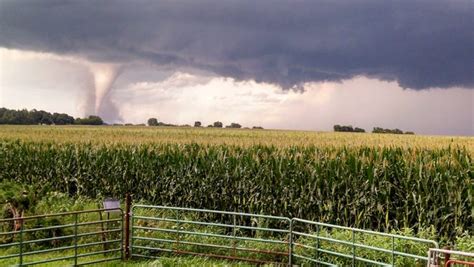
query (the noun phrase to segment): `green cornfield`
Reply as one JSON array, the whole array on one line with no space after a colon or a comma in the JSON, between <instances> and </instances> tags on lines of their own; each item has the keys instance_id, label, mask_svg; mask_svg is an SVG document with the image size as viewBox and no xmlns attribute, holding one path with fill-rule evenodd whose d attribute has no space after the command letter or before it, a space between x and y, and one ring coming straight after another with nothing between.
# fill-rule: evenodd
<instances>
[{"instance_id":1,"label":"green cornfield","mask_svg":"<svg viewBox=\"0 0 474 267\"><path fill-rule=\"evenodd\" d=\"M0 181L11 180L69 194L98 198L111 196L122 198L126 192L132 193L135 199L155 204L281 215L381 231L389 231L406 227L416 229L435 228L441 238L452 239L461 231L473 232L474 194L473 137L436 137L338 133L320 133L285 131L174 128L128 127L70 127L6 126L0 128Z\"/></svg>"}]
</instances>

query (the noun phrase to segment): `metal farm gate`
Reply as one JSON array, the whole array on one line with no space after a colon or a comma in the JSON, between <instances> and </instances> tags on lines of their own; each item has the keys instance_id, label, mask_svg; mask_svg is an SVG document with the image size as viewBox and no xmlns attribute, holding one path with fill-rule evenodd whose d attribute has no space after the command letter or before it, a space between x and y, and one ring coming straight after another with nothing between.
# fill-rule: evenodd
<instances>
[{"instance_id":1,"label":"metal farm gate","mask_svg":"<svg viewBox=\"0 0 474 267\"><path fill-rule=\"evenodd\" d=\"M428 262L427 251L431 248L438 248L438 244L431 240L377 232L305 220L301 219L234 212L162 206L140 205L134 205L132 209L131 224L131 239L130 248L132 257L147 258L158 258L162 255L171 254L193 255L252 262L259 264L268 263L278 265L304 264L308 265L337 266L330 260L342 259L341 265L348 266L362 266L366 265L385 266L395 266L398 260L405 262L426 266ZM365 241L376 239L383 242L382 246L367 245ZM420 254L412 254L405 251L416 246L420 247ZM375 256L369 257L359 255L361 251L370 251ZM334 230L343 235L336 236L330 235ZM362 253L366 255L371 253Z\"/></svg>"},{"instance_id":2,"label":"metal farm gate","mask_svg":"<svg viewBox=\"0 0 474 267\"><path fill-rule=\"evenodd\" d=\"M456 252L440 249L435 241L346 227L294 218L213 210L147 205L130 205L132 199L128 198L125 214L120 208L91 210L24 217L13 219L0 219L0 266L26 266L43 264L53 262L58 265L80 266L116 260L139 259L155 259L165 256L188 255L209 257L227 260L244 261L257 264L321 266L439 266L443 255L447 264L465 264L473 266L473 253L457 252L462 258L450 258Z\"/></svg>"},{"instance_id":3,"label":"metal farm gate","mask_svg":"<svg viewBox=\"0 0 474 267\"><path fill-rule=\"evenodd\" d=\"M96 209L89 210L42 215L8 219L0 219L0 266L27 266L43 264L54 262L61 266L69 265L75 266L93 264L108 261L123 259L123 213L121 209Z\"/></svg>"}]
</instances>

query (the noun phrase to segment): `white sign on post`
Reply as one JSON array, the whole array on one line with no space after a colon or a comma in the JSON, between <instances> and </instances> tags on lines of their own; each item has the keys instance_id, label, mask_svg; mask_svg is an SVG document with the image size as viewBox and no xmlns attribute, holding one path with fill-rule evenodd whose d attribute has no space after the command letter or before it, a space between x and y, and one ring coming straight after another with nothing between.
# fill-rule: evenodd
<instances>
[{"instance_id":1,"label":"white sign on post","mask_svg":"<svg viewBox=\"0 0 474 267\"><path fill-rule=\"evenodd\" d=\"M109 210L111 211L105 211L108 212L119 212L120 205L120 201L115 199L109 198L108 198L103 201L103 205L104 209Z\"/></svg>"}]
</instances>

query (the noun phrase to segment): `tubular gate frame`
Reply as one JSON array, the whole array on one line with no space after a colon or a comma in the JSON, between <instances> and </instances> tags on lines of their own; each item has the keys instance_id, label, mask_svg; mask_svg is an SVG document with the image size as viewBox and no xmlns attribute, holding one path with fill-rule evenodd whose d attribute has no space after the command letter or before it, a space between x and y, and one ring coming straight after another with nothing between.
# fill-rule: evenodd
<instances>
[{"instance_id":1,"label":"tubular gate frame","mask_svg":"<svg viewBox=\"0 0 474 267\"><path fill-rule=\"evenodd\" d=\"M298 246L313 250L317 253L322 253L340 257L352 259L352 266L355 266L356 261L359 261L380 266L395 266L395 256L401 256L421 260L428 262L429 258L424 256L401 252L395 250L395 240L400 239L413 241L432 245L436 248L438 248L438 243L434 241L425 239L385 233L361 229L323 223L296 218L292 218L292 228L298 222L306 224L315 225L317 229L316 235L296 231L292 229L292 234L296 236L301 236L311 238L317 240L317 246L315 247L298 243L298 242L293 241L293 246ZM391 239L391 250L362 244L354 242L356 241L355 235L358 233L375 235L387 237ZM356 256L356 248L362 248L391 254L391 263L380 262ZM343 230L351 232L351 241L335 239L325 236L320 236L319 232L322 227ZM353 253L347 254L318 248L320 240L346 245L351 247ZM311 261L315 263L327 266L336 266L333 264L321 261L317 259L304 256L293 253L292 257L300 258Z\"/></svg>"},{"instance_id":2,"label":"tubular gate frame","mask_svg":"<svg viewBox=\"0 0 474 267\"><path fill-rule=\"evenodd\" d=\"M258 263L271 263L266 261L225 255L200 253L175 249L170 249L147 246L141 246L134 244L134 240L140 240L176 244L203 246L227 249L240 250L261 253L282 255L289 259L285 262L278 262L281 264L287 264L291 266L295 258L303 259L317 264L329 266L335 266L337 265L322 261L317 257L310 257L301 255L294 252L294 247L299 246L307 249L311 249L317 253L323 253L335 256L352 259L352 266L355 266L357 261L382 266L394 266L396 256L411 258L428 262L429 258L424 255L416 255L395 250L394 244L396 240L400 239L423 243L430 245L437 249L438 243L431 240L366 230L329 224L316 222L302 219L244 213L212 210L148 205L134 205L132 209L131 220L131 243L132 257L157 258L157 257L135 253L133 253L134 249L139 249L149 251L171 252L171 253L213 257L227 259L248 261ZM177 216L175 219L163 217L159 218L154 217L140 216L133 214L133 210L140 208L173 211L177 213L184 212L211 213L223 215L230 215L234 217L234 224L228 224L179 219ZM314 225L319 229L322 227L351 231L352 235L352 242L323 236L306 233L295 231L294 227L296 223L301 223ZM235 225L235 216L242 216L280 220L288 223L289 229L276 229L239 225ZM352 254L347 254L323 249L298 243L295 239L300 236L346 245L352 247ZM251 240L259 242L274 243L279 243L288 245L287 253L267 251L260 251L256 249L243 248L235 246L235 240ZM270 239L261 239L250 237L241 237L235 236L235 229L250 229L264 231L287 233L289 235L284 242ZM354 242L356 233L376 235L386 237L392 239L392 249L381 248ZM180 235L192 235L224 238L232 239L232 246L210 244L182 241L178 240ZM206 226L213 226L233 228L233 236L203 232L181 230L180 225L185 223L188 224ZM380 262L365 258L356 256L356 248L368 249L382 253L388 253L392 255L390 263ZM133 234L136 229L147 231L154 231L172 233L177 235L178 239L171 239L153 238L136 235ZM171 229L141 226L136 226L135 219L150 221L158 221L176 223L177 229Z\"/></svg>"},{"instance_id":3,"label":"tubular gate frame","mask_svg":"<svg viewBox=\"0 0 474 267\"><path fill-rule=\"evenodd\" d=\"M288 263L291 263L291 236L290 232L291 226L291 219L284 217L244 213L199 209L174 207L143 205L134 205L132 209L131 250L131 257L156 258L152 256L135 253L134 250L140 250L170 252L178 254L183 254L212 257L217 258L252 262L260 264L269 263L281 263L273 261L268 261L252 258L236 257L237 251L245 251L253 253L273 255L288 258ZM233 224L217 223L179 219L180 212L188 212L209 213L232 216ZM273 220L281 223L288 224L288 228L278 228L258 227L242 225L238 225L236 220L237 216ZM180 228L180 224L187 224L228 228L232 229L232 235L228 235L193 231L187 231ZM270 239L238 236L236 233L238 229L242 229L287 234L286 240L276 239ZM280 244L286 246L286 251L280 251L262 250L246 247L240 247L236 244L238 240L250 241L266 243ZM231 246L185 241L180 240L180 235L188 235L212 237L227 239L231 240ZM217 254L201 253L179 249L179 244L211 247L231 250L233 255L221 255ZM139 208L152 209L156 209L164 211L173 211L177 217L172 219L163 217L159 218L155 217L137 216L132 212ZM154 221L171 222L176 223L177 227L176 229L136 226L135 221L136 219L148 221ZM143 237L135 235L135 230L157 231L158 232L172 233L177 235L177 239L170 239ZM137 240L175 244L176 248L171 249L143 246L133 244Z\"/></svg>"},{"instance_id":4,"label":"tubular gate frame","mask_svg":"<svg viewBox=\"0 0 474 267\"><path fill-rule=\"evenodd\" d=\"M292 265L295 259L301 259L321 265L332 266L337 266L321 260L320 254L336 256L352 260L352 267L358 262L386 266L394 266L396 257L406 257L426 261L428 265L438 263L440 253L455 254L463 256L474 257L473 253L439 250L437 241L378 232L317 222L296 218L291 219L286 217L214 210L148 205L133 205L131 211L124 217L130 219L130 247L123 246L126 234L123 209L100 209L50 214L8 219L0 219L0 224L5 223L19 222L21 227L16 231L0 232L0 236L12 235L12 243L0 244L0 249L18 246L18 253L5 255L0 255L0 260L5 259L18 258L19 266L26 266L51 262L69 260L73 261L73 266L85 265L114 260L126 259L125 255L129 252L132 257L151 258L160 258L153 255L146 255L135 252L139 250L151 252L166 252L252 262L259 264L269 263L285 265ZM434 247L429 249L428 256L416 255L395 250L394 244L396 239L409 240L414 242L425 243ZM62 224L44 227L25 229L25 221L43 218L73 216L74 223ZM355 235L359 233L386 237L392 240L392 249L371 246L356 242ZM29 240L25 240L25 234L47 230L73 228L73 234ZM41 242L60 240L73 239L73 245L63 246L39 250L25 251L25 245ZM382 253L388 253L392 255L390 263L381 262L357 256L356 252L357 248L367 249ZM116 211L120 213L120 218L94 221L79 222L78 217L82 214ZM74 255L37 261L25 262L23 257L40 254L74 249ZM349 241L320 235L319 230L323 227L349 231L353 240ZM78 227L86 225L96 225L111 222L120 222L120 227L106 230L82 233L78 233ZM227 222L216 221L212 222L201 220L182 218L182 214L185 213L212 214L219 216L227 216ZM78 244L78 238L86 236L98 236L114 232L120 233L120 239ZM187 240L182 240L181 236L188 236L209 237L229 240L229 245L195 242ZM352 249L352 253L348 254L321 248L318 241L329 242L348 246ZM205 253L189 250L179 249L181 245L188 246L199 246L227 250L231 252L224 254ZM278 246L278 250L264 250L249 246L237 246L238 241L268 243ZM159 210L165 213L172 213L176 217L165 216L157 217L143 216L133 214L136 209ZM79 253L78 249L111 243L120 244L120 248L108 249L85 253ZM192 225L206 227L218 227L225 230L225 234L206 231L191 231L184 229L182 225ZM278 227L247 224L237 224L237 218L256 219L274 223ZM103 254L120 252L120 256L85 262L78 262L80 258ZM147 224L137 225L138 221L175 223L176 228L149 227ZM177 238L157 238L140 236L140 231L168 233ZM294 230L297 224L311 225L316 227L316 233L302 232ZM238 252L272 256L271 260L239 256ZM295 246L310 249L316 256L305 256L295 252ZM149 245L144 246L136 243L141 240L150 243L171 244L172 248L157 247ZM316 247L300 243L299 237L309 238L316 241ZM238 230L250 231L254 234L244 236L236 234ZM271 233L272 235L255 236L258 233ZM460 261L452 260L452 264ZM16 234L17 240L13 239Z\"/></svg>"},{"instance_id":5,"label":"tubular gate frame","mask_svg":"<svg viewBox=\"0 0 474 267\"><path fill-rule=\"evenodd\" d=\"M19 252L14 254L0 255L0 260L5 259L18 258L18 266L27 266L40 264L59 261L69 260L73 261L73 266L79 266L98 263L108 261L123 259L123 211L118 207L117 209L99 209L59 213L48 214L24 217L4 219L0 219L0 225L5 223L20 222L20 229L16 231L4 232L0 232L0 236L12 235L12 242L14 236L18 235L20 241L3 244L0 244L0 248L5 248L18 246ZM29 221L37 219L56 217L63 217L66 216L73 216L74 223L53 225L52 226L24 229L25 221ZM74 234L45 238L28 240L24 240L25 233L35 233L46 230L63 229L65 228L73 228ZM40 250L24 251L25 245L48 241L64 240L65 239L73 239L73 245L44 249ZM115 212L120 212L120 218L94 221L79 222L78 217L83 214L87 214L101 212ZM63 251L65 250L74 250L74 255L54 258L50 258L45 260L25 262L23 257L27 256L36 255L51 252ZM78 244L78 238L88 236L99 236L110 233L117 233L120 232L120 239L102 241L98 242L91 242L82 244ZM78 227L91 225L108 224L112 222L119 222L120 226L110 230L106 230L82 233L78 234ZM116 244L120 243L120 248L110 249L105 248L101 250L85 253L79 253L77 249L99 245ZM107 258L85 262L78 262L79 258L103 254L113 253L120 252L120 257Z\"/></svg>"}]
</instances>

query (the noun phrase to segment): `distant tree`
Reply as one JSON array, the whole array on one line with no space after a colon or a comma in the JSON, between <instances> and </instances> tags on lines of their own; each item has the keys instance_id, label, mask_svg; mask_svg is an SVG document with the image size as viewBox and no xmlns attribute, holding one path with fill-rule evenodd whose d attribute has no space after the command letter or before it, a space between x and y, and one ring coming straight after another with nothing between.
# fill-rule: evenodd
<instances>
[{"instance_id":1,"label":"distant tree","mask_svg":"<svg viewBox=\"0 0 474 267\"><path fill-rule=\"evenodd\" d=\"M379 127L374 127L372 132L375 133L380 133L397 134L402 134L405 133L401 130L396 128L397 129L386 129Z\"/></svg>"},{"instance_id":2,"label":"distant tree","mask_svg":"<svg viewBox=\"0 0 474 267\"><path fill-rule=\"evenodd\" d=\"M385 130L383 128L379 127L374 127L372 133L385 133Z\"/></svg>"},{"instance_id":3,"label":"distant tree","mask_svg":"<svg viewBox=\"0 0 474 267\"><path fill-rule=\"evenodd\" d=\"M158 126L164 126L173 127L177 125L162 122L158 122Z\"/></svg>"},{"instance_id":4,"label":"distant tree","mask_svg":"<svg viewBox=\"0 0 474 267\"><path fill-rule=\"evenodd\" d=\"M405 134L409 135L413 135L416 134L412 131L406 131Z\"/></svg>"},{"instance_id":5,"label":"distant tree","mask_svg":"<svg viewBox=\"0 0 474 267\"><path fill-rule=\"evenodd\" d=\"M213 127L218 128L222 128L223 127L223 123L219 121L217 121L213 123Z\"/></svg>"},{"instance_id":6,"label":"distant tree","mask_svg":"<svg viewBox=\"0 0 474 267\"><path fill-rule=\"evenodd\" d=\"M94 116L92 115L87 118L79 118L75 120L75 123L79 125L103 125L104 123L102 119L98 116Z\"/></svg>"},{"instance_id":7,"label":"distant tree","mask_svg":"<svg viewBox=\"0 0 474 267\"><path fill-rule=\"evenodd\" d=\"M365 132L365 130L361 128L356 127L354 128L350 125L344 126L338 125L334 125L333 128L335 132Z\"/></svg>"},{"instance_id":8,"label":"distant tree","mask_svg":"<svg viewBox=\"0 0 474 267\"><path fill-rule=\"evenodd\" d=\"M403 134L403 131L399 129L395 128L397 129L392 130L392 133L395 134Z\"/></svg>"},{"instance_id":9,"label":"distant tree","mask_svg":"<svg viewBox=\"0 0 474 267\"><path fill-rule=\"evenodd\" d=\"M52 114L42 110L40 111L38 111L40 119L39 124L42 124L49 125L53 124L53 118Z\"/></svg>"},{"instance_id":10,"label":"distant tree","mask_svg":"<svg viewBox=\"0 0 474 267\"><path fill-rule=\"evenodd\" d=\"M199 121L195 121L194 126L195 127L201 127L201 122Z\"/></svg>"},{"instance_id":11,"label":"distant tree","mask_svg":"<svg viewBox=\"0 0 474 267\"><path fill-rule=\"evenodd\" d=\"M98 116L89 116L88 121L89 119L89 124L92 125L103 125L104 123L102 119Z\"/></svg>"},{"instance_id":12,"label":"distant tree","mask_svg":"<svg viewBox=\"0 0 474 267\"><path fill-rule=\"evenodd\" d=\"M213 125L209 125L206 127L210 128L213 128Z\"/></svg>"},{"instance_id":13,"label":"distant tree","mask_svg":"<svg viewBox=\"0 0 474 267\"><path fill-rule=\"evenodd\" d=\"M7 110L6 108L0 108L0 120L2 119L4 115ZM1 121L0 122L1 124Z\"/></svg>"},{"instance_id":14,"label":"distant tree","mask_svg":"<svg viewBox=\"0 0 474 267\"><path fill-rule=\"evenodd\" d=\"M55 124L61 125L68 124L72 124L75 122L74 118L66 114L62 113L63 114L56 113L52 114L46 111L33 109L29 111L25 109L21 110L11 110L4 108L0 108L0 124L21 124L25 125L30 124L48 124L46 125Z\"/></svg>"},{"instance_id":15,"label":"distant tree","mask_svg":"<svg viewBox=\"0 0 474 267\"><path fill-rule=\"evenodd\" d=\"M57 125L63 125L72 124L74 123L74 119L73 117L68 115L69 114L61 113L53 113L52 118L53 123Z\"/></svg>"},{"instance_id":16,"label":"distant tree","mask_svg":"<svg viewBox=\"0 0 474 267\"><path fill-rule=\"evenodd\" d=\"M241 128L242 126L240 124L236 123L232 123L229 125L225 127L228 128Z\"/></svg>"},{"instance_id":17,"label":"distant tree","mask_svg":"<svg viewBox=\"0 0 474 267\"><path fill-rule=\"evenodd\" d=\"M23 111L16 111L12 110L6 113L6 118L7 124L30 124L26 119Z\"/></svg>"},{"instance_id":18,"label":"distant tree","mask_svg":"<svg viewBox=\"0 0 474 267\"><path fill-rule=\"evenodd\" d=\"M149 118L147 122L148 126L158 126L158 120L155 118Z\"/></svg>"},{"instance_id":19,"label":"distant tree","mask_svg":"<svg viewBox=\"0 0 474 267\"><path fill-rule=\"evenodd\" d=\"M265 129L263 127L259 126L253 126L252 129Z\"/></svg>"},{"instance_id":20,"label":"distant tree","mask_svg":"<svg viewBox=\"0 0 474 267\"><path fill-rule=\"evenodd\" d=\"M42 115L40 112L35 109L31 109L33 110L29 111L28 118L28 123L25 124L40 124L43 116Z\"/></svg>"}]
</instances>

